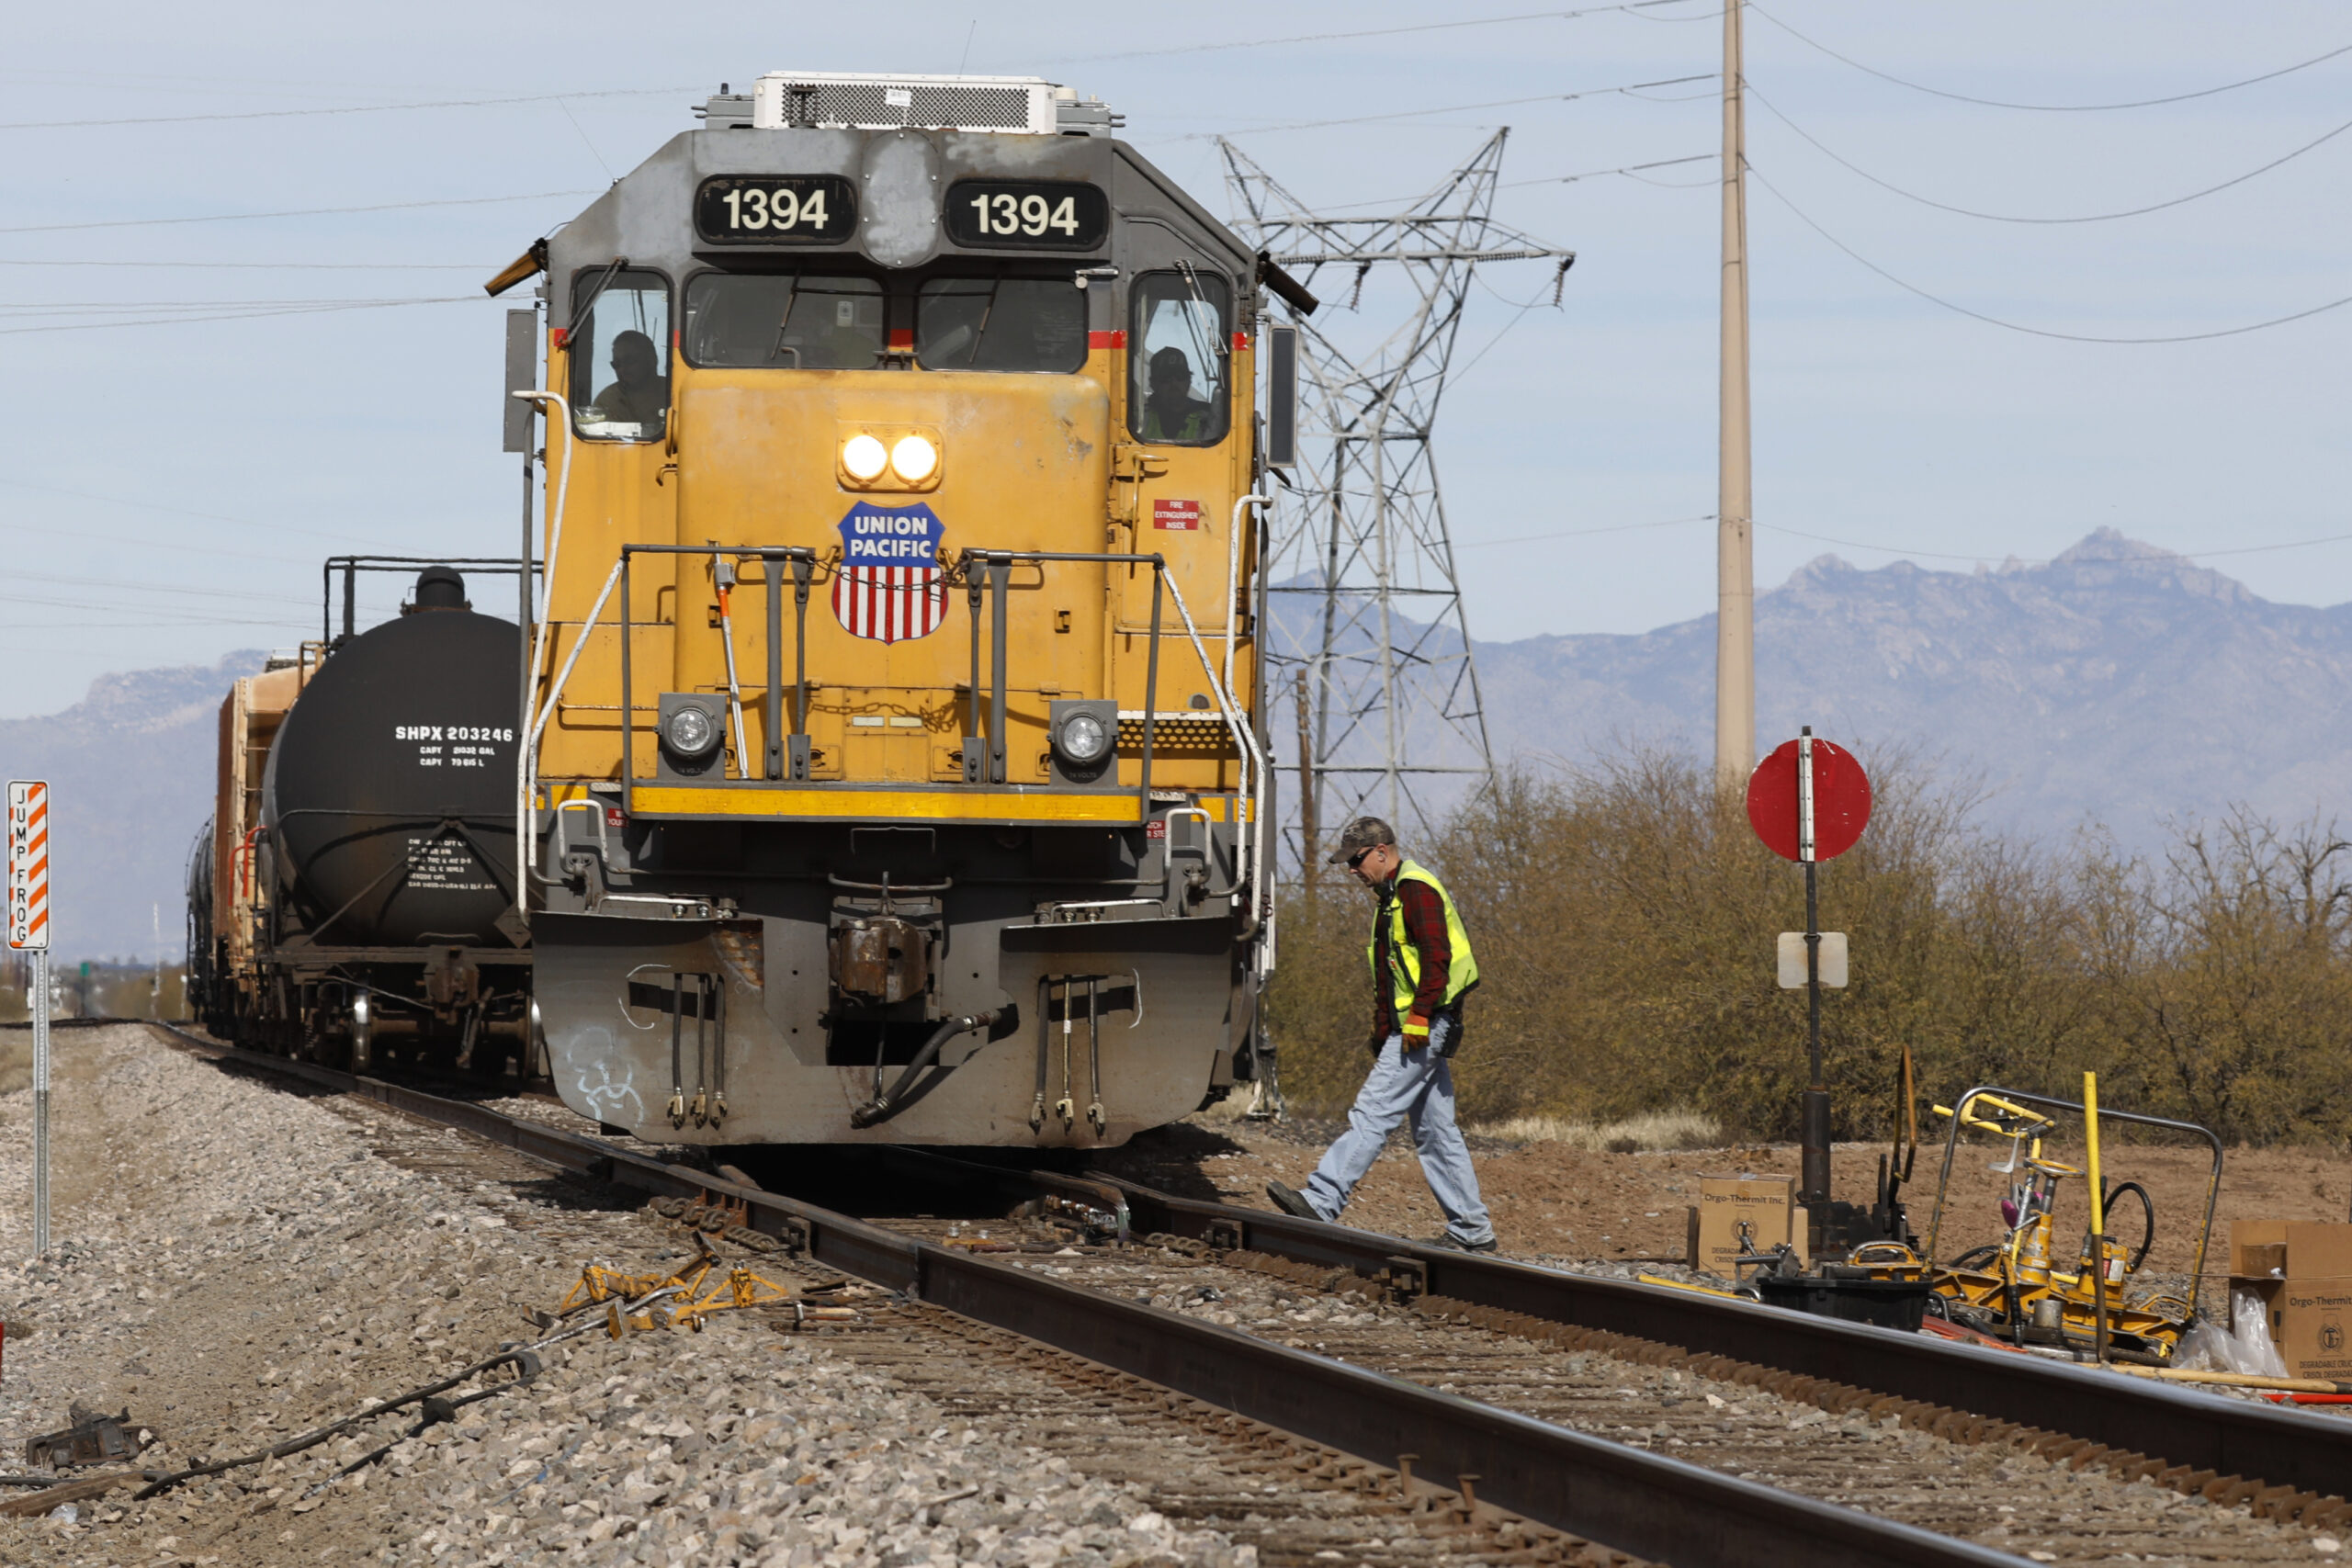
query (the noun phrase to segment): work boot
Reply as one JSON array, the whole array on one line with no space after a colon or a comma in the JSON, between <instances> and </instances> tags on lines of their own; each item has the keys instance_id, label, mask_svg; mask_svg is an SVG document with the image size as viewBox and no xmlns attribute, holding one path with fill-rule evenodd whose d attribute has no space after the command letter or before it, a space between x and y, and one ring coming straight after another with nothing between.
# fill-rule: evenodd
<instances>
[{"instance_id":1,"label":"work boot","mask_svg":"<svg viewBox=\"0 0 2352 1568\"><path fill-rule=\"evenodd\" d=\"M1321 1221L1323 1217L1314 1208L1303 1194L1279 1180L1268 1180L1265 1190L1268 1197L1279 1210L1294 1217L1308 1220Z\"/></svg>"},{"instance_id":2,"label":"work boot","mask_svg":"<svg viewBox=\"0 0 2352 1568\"><path fill-rule=\"evenodd\" d=\"M1477 1254L1494 1253L1498 1250L1498 1241L1491 1235L1480 1242L1465 1242L1454 1236L1450 1232L1441 1234L1421 1244Z\"/></svg>"}]
</instances>

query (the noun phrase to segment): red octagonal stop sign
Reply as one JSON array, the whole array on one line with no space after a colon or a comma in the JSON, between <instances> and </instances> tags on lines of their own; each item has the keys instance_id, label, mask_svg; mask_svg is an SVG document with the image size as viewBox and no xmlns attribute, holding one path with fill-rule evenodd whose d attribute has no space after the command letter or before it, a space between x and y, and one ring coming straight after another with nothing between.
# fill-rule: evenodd
<instances>
[{"instance_id":1,"label":"red octagonal stop sign","mask_svg":"<svg viewBox=\"0 0 2352 1568\"><path fill-rule=\"evenodd\" d=\"M1809 737L1812 779L1814 841L1812 860L1826 862L1851 848L1865 829L1871 807L1871 787L1863 769L1852 754L1826 740ZM1773 852L1792 861L1804 861L1801 840L1802 789L1800 776L1800 753L1809 743L1792 739L1758 764L1747 787L1747 809L1755 833Z\"/></svg>"}]
</instances>

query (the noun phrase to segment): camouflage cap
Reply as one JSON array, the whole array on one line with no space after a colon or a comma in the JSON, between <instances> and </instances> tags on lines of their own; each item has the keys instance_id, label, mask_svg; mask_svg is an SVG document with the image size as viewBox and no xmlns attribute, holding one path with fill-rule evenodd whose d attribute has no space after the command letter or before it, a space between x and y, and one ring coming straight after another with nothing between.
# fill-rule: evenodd
<instances>
[{"instance_id":1,"label":"camouflage cap","mask_svg":"<svg viewBox=\"0 0 2352 1568\"><path fill-rule=\"evenodd\" d=\"M1375 847L1396 844L1396 836L1388 823L1377 818L1366 816L1358 818L1349 823L1341 834L1338 849L1327 858L1327 863L1339 864L1346 863L1360 852Z\"/></svg>"}]
</instances>

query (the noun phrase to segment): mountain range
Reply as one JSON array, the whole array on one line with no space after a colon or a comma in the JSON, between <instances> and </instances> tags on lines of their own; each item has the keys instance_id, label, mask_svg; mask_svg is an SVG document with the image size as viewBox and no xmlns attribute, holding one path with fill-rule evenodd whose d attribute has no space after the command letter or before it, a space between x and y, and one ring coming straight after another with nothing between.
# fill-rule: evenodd
<instances>
[{"instance_id":1,"label":"mountain range","mask_svg":"<svg viewBox=\"0 0 2352 1568\"><path fill-rule=\"evenodd\" d=\"M105 675L94 682L81 701L57 714L0 722L0 770L9 778L42 778L51 784L51 860L52 957L66 962L104 957L177 957L184 949L186 869L195 837L211 811L217 768L218 713L232 680L261 670L265 655L244 649L226 655L218 663Z\"/></svg>"},{"instance_id":2,"label":"mountain range","mask_svg":"<svg viewBox=\"0 0 2352 1568\"><path fill-rule=\"evenodd\" d=\"M2266 602L2224 574L2103 529L2051 561L1962 573L1897 564L1866 570L1824 556L1757 598L1758 747L1767 749L1807 722L1864 760L1905 750L1949 780L1982 784L1984 824L2053 840L2091 822L2134 847L2153 843L2166 819L2211 816L2241 803L2281 821L2352 813L2352 604L2320 608ZM217 709L232 678L261 668L260 653L239 650L214 664L106 675L62 713L0 723L0 769L9 777L48 777L56 788L55 920L60 958L136 955L180 952L186 853L211 807ZM1497 757L1581 766L1647 747L1712 754L1714 620L1708 615L1640 635L1553 635L1475 647L1486 712Z\"/></svg>"},{"instance_id":3,"label":"mountain range","mask_svg":"<svg viewBox=\"0 0 2352 1568\"><path fill-rule=\"evenodd\" d=\"M1808 724L1868 761L1874 752L1905 750L1950 781L1978 783L1988 793L1978 817L1984 824L2056 839L2088 821L2132 846L2153 842L2166 818L2209 817L2239 803L2283 822L2352 809L2352 604L2320 608L2267 602L2220 572L2103 528L2049 562L1963 573L1924 570L1906 561L1863 571L1832 556L1817 558L1756 600L1758 742L1764 750ZM1542 637L1476 647L1486 709L1496 752L1580 763L1641 743L1712 755L1715 618L1710 615L1638 635Z\"/></svg>"}]
</instances>

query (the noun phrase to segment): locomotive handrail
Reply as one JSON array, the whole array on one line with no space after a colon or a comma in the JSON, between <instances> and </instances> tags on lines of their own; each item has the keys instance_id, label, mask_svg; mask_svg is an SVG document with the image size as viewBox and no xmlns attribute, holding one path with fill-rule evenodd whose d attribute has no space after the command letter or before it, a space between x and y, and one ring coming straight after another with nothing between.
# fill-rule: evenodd
<instances>
[{"instance_id":1,"label":"locomotive handrail","mask_svg":"<svg viewBox=\"0 0 2352 1568\"><path fill-rule=\"evenodd\" d=\"M1243 879L1251 885L1253 903L1261 899L1256 874L1263 861L1263 791L1268 769L1253 729L1241 722L1228 682L1234 611L1228 606L1227 677L1221 679L1190 614L1179 582L1167 571L1164 555L1115 552L1001 551L968 548L963 551L950 580L961 576L968 584L970 565L978 561L991 566L991 587L1001 606L1004 587L994 569L1018 562L1096 562L1152 565L1156 574L1143 725L1140 790L1145 816L1149 810L1149 772L1157 715L1156 691L1161 582L1172 599L1245 767L1238 795L1249 802L1253 818L1251 834L1238 836L1248 862ZM993 708L999 736L1001 732L1003 691L1002 615L1001 609L995 620ZM977 623L975 619L973 697L977 706ZM992 734L992 761L1001 760L1001 741ZM1240 505L1264 498L1250 496L1236 505L1237 521ZM1233 568L1238 587L1238 558Z\"/></svg>"},{"instance_id":2,"label":"locomotive handrail","mask_svg":"<svg viewBox=\"0 0 2352 1568\"><path fill-rule=\"evenodd\" d=\"M516 833L525 845L525 865L529 876L537 876L537 838L530 813L537 795L537 767L540 738L548 719L555 713L562 694L613 590L621 576L624 563L616 561L582 626L572 649L533 723L525 744ZM527 898L526 881L518 876L518 899Z\"/></svg>"},{"instance_id":3,"label":"locomotive handrail","mask_svg":"<svg viewBox=\"0 0 2352 1568\"><path fill-rule=\"evenodd\" d=\"M1241 717L1228 679L1212 657L1162 553L965 549L942 575L944 583L966 585L973 601L969 739L979 739L978 601L984 592L992 599L990 702L988 767L967 762L967 782L1003 783L1008 619L1005 611L1010 569L1016 564L1088 564L1150 566L1155 576L1148 651L1137 793L1140 814L1149 817L1163 592L1173 599L1185 632L1243 766L1237 795L1251 813L1250 831L1238 834L1237 886L1251 889L1251 928L1261 917L1265 789L1271 770L1253 728ZM524 865L536 877L539 863L537 837L523 818L536 803L538 751L547 725L616 586L620 586L622 785L625 802L633 795L635 712L629 582L631 557L643 554L757 559L772 568L762 575L769 587L768 778L782 777L781 578L772 563L791 562L797 604L795 701L790 737L804 736L808 708L805 614L808 591L827 566L809 547L628 544L623 545L526 738L518 829L529 838ZM1236 505L1237 528L1241 507L1265 501L1253 494ZM1229 622L1226 632L1228 660L1237 630ZM739 773L748 775L747 760L738 757Z\"/></svg>"},{"instance_id":4,"label":"locomotive handrail","mask_svg":"<svg viewBox=\"0 0 2352 1568\"><path fill-rule=\"evenodd\" d=\"M517 876L516 907L517 918L528 923L528 877L537 874L537 838L533 809L535 804L537 738L545 721L545 713L533 713L529 701L546 650L563 524L567 514L569 481L575 465L576 438L567 400L551 389L522 389L511 394L521 401L555 405L562 415L559 423L563 432L563 467L559 480L548 547L541 578L543 592L535 625L522 629L529 661L523 676L523 718L529 734L517 767L516 831L525 874ZM573 654L548 699L546 711L551 713L588 633L584 626ZM590 618L591 626L605 600L601 592ZM529 496L528 466L525 471L526 508ZM604 592L608 594L612 584L609 577ZM524 539L527 555L528 530Z\"/></svg>"},{"instance_id":5,"label":"locomotive handrail","mask_svg":"<svg viewBox=\"0 0 2352 1568\"><path fill-rule=\"evenodd\" d=\"M1236 501L1229 523L1228 574L1226 599L1227 618L1223 669L1224 694L1229 705L1237 710L1240 705L1233 691L1233 665L1240 612L1238 598L1243 509L1257 506L1260 517L1273 500L1268 492L1253 491ZM1265 792L1270 775L1263 754L1257 756L1256 790L1250 797L1252 818L1250 859L1253 871L1264 863ZM1252 886L1252 898L1261 910L1272 908L1264 889ZM1261 553L1260 564L1261 573L1266 568ZM1263 627L1253 628L1262 638ZM1255 661L1262 668L1262 656Z\"/></svg>"},{"instance_id":6,"label":"locomotive handrail","mask_svg":"<svg viewBox=\"0 0 2352 1568\"><path fill-rule=\"evenodd\" d=\"M1217 676L1178 585L1171 577L1169 585L1193 646L1219 704L1221 714L1246 756L1249 768L1239 795L1250 803L1254 819L1250 835L1237 834L1238 845L1247 847L1249 856L1248 875L1254 905L1261 901L1262 889L1257 885L1261 863L1263 810L1257 791L1262 791L1266 769L1263 756L1258 748L1254 732L1240 722L1229 692ZM1254 932L1259 911L1253 907L1250 930ZM1235 612L1227 605L1229 618Z\"/></svg>"},{"instance_id":7,"label":"locomotive handrail","mask_svg":"<svg viewBox=\"0 0 2352 1568\"><path fill-rule=\"evenodd\" d=\"M628 562L633 554L708 556L715 565L720 557L758 559L763 564L763 581L767 590L767 681L764 718L765 779L781 781L786 774L781 702L782 583L775 563L790 562L796 605L796 695L790 737L796 740L807 734L806 613L808 592L822 564L812 547L802 546L687 546L624 543L616 567L622 586L621 637L622 782L625 800L633 795L633 692L631 620ZM805 749L797 744L790 749L793 770L805 774ZM739 778L750 778L750 758L738 755Z\"/></svg>"},{"instance_id":8,"label":"locomotive handrail","mask_svg":"<svg viewBox=\"0 0 2352 1568\"><path fill-rule=\"evenodd\" d=\"M1007 783L1004 752L1008 619L1006 615L1010 570L1014 563L1087 563L1150 565L1154 571L1153 603L1148 646L1145 702L1137 792L1139 816L1149 818L1150 775L1155 737L1162 585L1172 587L1163 555L1124 552L1074 552L965 549L946 574L946 581L964 581L970 592L972 650L970 697L973 739L977 739L978 690L978 654L979 584L970 577L973 564L987 566L991 601L991 714L989 736L988 783ZM973 763L967 757L967 782L975 782Z\"/></svg>"}]
</instances>

